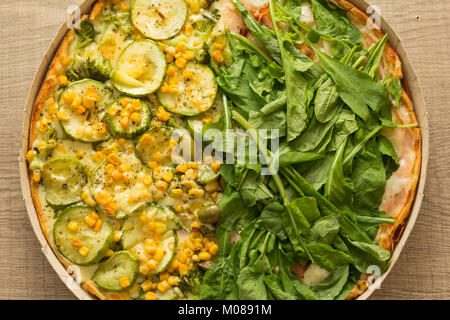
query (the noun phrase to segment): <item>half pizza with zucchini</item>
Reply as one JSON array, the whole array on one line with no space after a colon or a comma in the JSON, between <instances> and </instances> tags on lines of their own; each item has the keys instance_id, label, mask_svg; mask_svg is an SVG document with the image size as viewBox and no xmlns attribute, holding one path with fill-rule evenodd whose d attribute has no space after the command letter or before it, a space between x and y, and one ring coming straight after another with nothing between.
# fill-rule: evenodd
<instances>
[{"instance_id":1,"label":"half pizza with zucchini","mask_svg":"<svg viewBox=\"0 0 450 320\"><path fill-rule=\"evenodd\" d=\"M33 198L45 236L59 258L85 290L101 299L298 299L352 299L363 293L373 278L373 271L386 272L390 255L413 200L420 167L420 132L403 79L400 60L381 31L370 26L367 16L345 0L278 1L200 0L99 0L75 30L69 30L56 55L37 97L32 118L28 159ZM174 151L201 138L204 151L215 142L214 153L203 152L200 157ZM230 141L230 135L257 153L243 156Z\"/></svg>"}]
</instances>

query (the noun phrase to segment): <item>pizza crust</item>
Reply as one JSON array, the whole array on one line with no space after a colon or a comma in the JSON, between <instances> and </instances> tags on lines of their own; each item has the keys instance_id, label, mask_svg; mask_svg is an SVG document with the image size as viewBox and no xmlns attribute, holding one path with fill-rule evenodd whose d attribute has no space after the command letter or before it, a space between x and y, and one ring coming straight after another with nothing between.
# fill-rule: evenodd
<instances>
[{"instance_id":1,"label":"pizza crust","mask_svg":"<svg viewBox=\"0 0 450 320\"><path fill-rule=\"evenodd\" d=\"M420 172L421 160L421 132L419 128L395 129L396 130L406 130L410 132L414 148L414 158L407 159L410 169L410 176L411 180L410 187L407 193L402 199L398 199L398 195L392 195L393 202L401 201L400 209L387 213L396 218L396 223L392 225L384 225L380 227L377 237L380 246L392 252L395 244L400 239L407 218L414 200ZM58 83L57 77L64 74L66 70L64 59L69 51L71 45L77 36L74 30L69 30L60 45L51 64L36 98L32 113L29 137L29 148L31 148L38 135L37 124L40 119L40 115ZM383 36L382 32L362 11L346 0L329 0L334 4L346 10L351 21L362 31L364 38L363 46L367 48ZM400 58L388 41L380 68L385 77L388 73L403 80L403 73ZM409 97L407 83L403 81L404 90L402 97L403 105L398 109L393 110L394 117L400 124L411 124L417 122L412 101ZM30 187L32 197L43 233L48 242L49 236L47 231L42 208L38 199L37 187L30 178ZM92 281L87 281L83 287L89 292L100 299L107 299L118 298L111 296L105 296ZM354 299L367 290L367 280L360 280L346 299ZM104 0L99 0L93 5L88 19L94 20L102 11L104 7ZM68 269L69 264L56 254L60 262ZM86 15L81 19L87 19Z\"/></svg>"}]
</instances>

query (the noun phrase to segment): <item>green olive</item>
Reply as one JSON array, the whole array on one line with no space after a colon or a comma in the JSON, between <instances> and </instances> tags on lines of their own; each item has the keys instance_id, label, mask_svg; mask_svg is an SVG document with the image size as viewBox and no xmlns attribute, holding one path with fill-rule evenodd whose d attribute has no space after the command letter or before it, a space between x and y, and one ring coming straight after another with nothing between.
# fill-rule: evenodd
<instances>
[{"instance_id":1,"label":"green olive","mask_svg":"<svg viewBox=\"0 0 450 320\"><path fill-rule=\"evenodd\" d=\"M198 211L198 220L202 223L208 223L212 224L218 222L220 218L220 209L219 205L215 204L211 204L202 208Z\"/></svg>"}]
</instances>

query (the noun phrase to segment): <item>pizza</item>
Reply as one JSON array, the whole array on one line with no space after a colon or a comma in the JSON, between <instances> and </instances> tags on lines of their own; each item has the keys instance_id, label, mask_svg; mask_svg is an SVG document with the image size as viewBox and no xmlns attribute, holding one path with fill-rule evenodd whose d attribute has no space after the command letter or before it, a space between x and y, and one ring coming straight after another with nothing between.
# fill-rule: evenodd
<instances>
[{"instance_id":1,"label":"pizza","mask_svg":"<svg viewBox=\"0 0 450 320\"><path fill-rule=\"evenodd\" d=\"M364 292L375 276L387 271L392 251L401 234L415 196L421 161L421 134L403 77L401 61L382 31L361 11L345 0L278 1L222 0L99 0L64 38L48 70L34 104L29 135L28 167L32 196L42 231L57 257L83 289L99 299L173 300L178 299L278 299L283 300L354 299Z\"/></svg>"}]
</instances>

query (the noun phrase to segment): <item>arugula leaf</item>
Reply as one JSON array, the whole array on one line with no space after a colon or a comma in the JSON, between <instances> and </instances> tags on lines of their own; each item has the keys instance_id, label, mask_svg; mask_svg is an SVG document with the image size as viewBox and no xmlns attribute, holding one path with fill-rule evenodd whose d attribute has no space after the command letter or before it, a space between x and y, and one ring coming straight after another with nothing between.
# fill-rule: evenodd
<instances>
[{"instance_id":1,"label":"arugula leaf","mask_svg":"<svg viewBox=\"0 0 450 320\"><path fill-rule=\"evenodd\" d=\"M376 82L368 75L347 65L336 60L317 49L313 47L325 70L333 79L335 83L341 98L352 110L355 113L365 121L368 122L371 118L369 107L375 112L378 112L384 108L389 108L390 104L389 97L385 88L380 83Z\"/></svg>"},{"instance_id":2,"label":"arugula leaf","mask_svg":"<svg viewBox=\"0 0 450 320\"><path fill-rule=\"evenodd\" d=\"M374 78L378 69L380 65L381 60L383 56L387 41L388 37L387 33L375 44L373 46L369 51L370 54L364 67L363 70L365 72L372 78Z\"/></svg>"},{"instance_id":3,"label":"arugula leaf","mask_svg":"<svg viewBox=\"0 0 450 320\"><path fill-rule=\"evenodd\" d=\"M337 151L333 161L331 167L325 186L324 194L332 203L336 205L341 209L346 210L352 208L353 204L353 196L354 188L352 183L344 176L343 167L343 157L345 149L346 143L346 138Z\"/></svg>"},{"instance_id":4,"label":"arugula leaf","mask_svg":"<svg viewBox=\"0 0 450 320\"><path fill-rule=\"evenodd\" d=\"M312 90L307 80L302 76L301 72L307 71L314 63L305 56L297 49L294 46L286 34L279 29L278 24L279 20L276 13L273 8L273 0L270 4L271 17L274 24L275 33L277 37L283 63L283 67L285 74L285 78L287 98L287 107L286 111L287 123L287 138L288 142L293 140L299 136L302 131L306 128L308 120L308 107L313 95Z\"/></svg>"},{"instance_id":5,"label":"arugula leaf","mask_svg":"<svg viewBox=\"0 0 450 320\"><path fill-rule=\"evenodd\" d=\"M318 160L323 158L324 156L320 154L311 152L302 152L290 151L285 153L284 153L279 156L279 166L282 167L290 166L291 165Z\"/></svg>"},{"instance_id":6,"label":"arugula leaf","mask_svg":"<svg viewBox=\"0 0 450 320\"><path fill-rule=\"evenodd\" d=\"M278 64L282 64L280 49L274 32L270 29L256 21L239 0L232 0L234 6L238 9L241 14L244 21L247 27L251 32L254 37L264 46L267 51Z\"/></svg>"}]
</instances>

